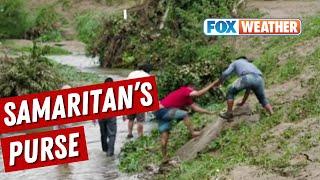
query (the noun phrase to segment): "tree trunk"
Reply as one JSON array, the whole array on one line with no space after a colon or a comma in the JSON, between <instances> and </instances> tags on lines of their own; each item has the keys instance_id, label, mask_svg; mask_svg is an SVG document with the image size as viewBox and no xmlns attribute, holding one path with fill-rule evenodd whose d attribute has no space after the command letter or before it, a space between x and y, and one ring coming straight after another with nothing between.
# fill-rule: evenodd
<instances>
[{"instance_id":1,"label":"tree trunk","mask_svg":"<svg viewBox=\"0 0 320 180\"><path fill-rule=\"evenodd\" d=\"M184 145L176 152L176 156L180 161L184 161L193 159L197 157L198 153L199 153L205 149L212 141L218 138L222 131L228 128L232 128L237 126L238 125L242 122L247 121L257 121L261 118L258 114L252 115L252 113L251 108L247 105L244 106L235 108L234 113L235 117L234 117L232 122L227 122L226 120L219 117L218 118L217 120L209 124L202 130L202 134L198 137L192 139Z\"/></svg>"}]
</instances>

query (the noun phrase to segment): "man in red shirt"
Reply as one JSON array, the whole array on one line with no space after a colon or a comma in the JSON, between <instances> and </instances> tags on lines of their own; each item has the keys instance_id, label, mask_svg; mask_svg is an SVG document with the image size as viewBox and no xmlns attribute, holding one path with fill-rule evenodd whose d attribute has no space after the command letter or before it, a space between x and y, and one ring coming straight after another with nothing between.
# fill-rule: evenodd
<instances>
[{"instance_id":1,"label":"man in red shirt","mask_svg":"<svg viewBox=\"0 0 320 180\"><path fill-rule=\"evenodd\" d=\"M197 112L209 114L212 114L212 112L202 108L193 102L193 97L201 96L211 89L217 82L214 82L199 91L190 86L183 86L176 90L170 93L164 98L160 102L160 109L155 112L156 118L158 122L158 128L161 134L161 138L162 154L165 161L168 160L167 151L167 145L169 137L169 133L171 128L171 124L172 120L183 121L186 126L193 137L199 136L200 132L194 130L191 122L188 115L187 111L185 110L187 107L191 107L191 109Z\"/></svg>"}]
</instances>

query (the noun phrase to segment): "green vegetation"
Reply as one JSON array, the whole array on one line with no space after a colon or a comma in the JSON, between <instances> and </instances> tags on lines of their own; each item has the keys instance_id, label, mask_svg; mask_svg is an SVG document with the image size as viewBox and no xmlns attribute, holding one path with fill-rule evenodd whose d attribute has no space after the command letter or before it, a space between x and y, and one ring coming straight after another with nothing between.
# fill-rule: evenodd
<instances>
[{"instance_id":1,"label":"green vegetation","mask_svg":"<svg viewBox=\"0 0 320 180\"><path fill-rule=\"evenodd\" d=\"M212 17L230 17L230 11L233 5L236 0L226 1L218 0L212 1L208 0L200 1L160 1L152 0L147 2L143 5L139 5L128 10L130 15L127 21L123 19L122 14L115 14L105 19L102 24L100 31L96 31L91 40L85 40L87 44L88 53L93 56L99 56L101 67L133 67L136 63L147 62L153 64L158 71L157 78L160 89L160 97L164 97L169 91L192 82L195 87L200 87L217 78L221 72L235 55L234 50L229 46L225 44L225 38L215 38L203 36L201 23L205 18ZM212 95L205 98L215 100L213 92ZM199 100L200 104L205 101Z\"/></svg>"},{"instance_id":2,"label":"green vegetation","mask_svg":"<svg viewBox=\"0 0 320 180\"><path fill-rule=\"evenodd\" d=\"M10 40L6 40L1 42L3 46L4 47L9 50L8 54L17 55L25 54L29 54L32 52L33 48L33 47L30 43L26 43L24 46L22 43L22 45L15 41ZM39 45L37 45L45 51L46 55L67 55L72 53L58 46L51 46L43 44Z\"/></svg>"},{"instance_id":3,"label":"green vegetation","mask_svg":"<svg viewBox=\"0 0 320 180\"><path fill-rule=\"evenodd\" d=\"M131 142L126 143L121 152L119 168L125 172L139 172L143 171L146 166L151 164L155 164L157 165L161 163L162 158L160 148L160 138L158 130L154 129L149 136L145 136L134 141L129 141ZM168 150L169 155L174 155L175 151L190 139L190 135L183 123L176 124L171 132L169 143ZM194 114L192 120L196 129L200 129L201 128L213 120L212 116L203 116L199 114ZM213 104L207 108L213 111L217 111L222 110L222 104Z\"/></svg>"},{"instance_id":4,"label":"green vegetation","mask_svg":"<svg viewBox=\"0 0 320 180\"><path fill-rule=\"evenodd\" d=\"M39 46L34 45L31 51L31 55L23 55L17 58L0 58L0 83L1 81L0 90L0 97L16 96L18 95L34 93L51 90L57 89L64 83L69 83L72 85L77 85L84 84L98 81L98 77L90 73L83 73L77 72L74 68L58 64L44 57L47 53L51 51L52 49L37 47Z\"/></svg>"},{"instance_id":5,"label":"green vegetation","mask_svg":"<svg viewBox=\"0 0 320 180\"><path fill-rule=\"evenodd\" d=\"M108 5L120 4L126 1L122 0L96 0L96 2L102 3L106 3Z\"/></svg>"},{"instance_id":6,"label":"green vegetation","mask_svg":"<svg viewBox=\"0 0 320 180\"><path fill-rule=\"evenodd\" d=\"M203 60L209 60L211 61L220 56L213 53L201 53L208 52L213 48L216 48L215 52L223 51L223 47L214 46L212 48L210 45L213 39L205 37L198 33L202 28L201 24L194 22L200 22L205 18L214 15L218 17L229 15L228 7L232 5L233 1L228 2L222 1L216 1L213 3L209 1L196 2L190 1L181 2L171 1L165 2L151 1L145 4L148 8L143 8L138 6L131 9L138 9L130 11L130 15L128 20L123 20L122 15L115 14L104 21L102 31L100 31L92 42L94 44L88 44L90 55L99 55L102 67L119 66L126 67L142 61L149 62L156 64L166 65L166 63L174 63L178 65L187 64ZM210 5L219 7L213 10ZM164 29L159 29L162 22ZM165 18L165 22L160 20Z\"/></svg>"},{"instance_id":7,"label":"green vegetation","mask_svg":"<svg viewBox=\"0 0 320 180\"><path fill-rule=\"evenodd\" d=\"M62 48L55 46L45 46L43 47L48 49L47 52L48 50L47 54L50 55L67 55L72 53Z\"/></svg>"},{"instance_id":8,"label":"green vegetation","mask_svg":"<svg viewBox=\"0 0 320 180\"><path fill-rule=\"evenodd\" d=\"M57 13L55 9L55 5L49 5L51 4L40 7L36 12L36 15L34 21L34 25L31 30L33 33L37 33L39 35L40 39L49 41L53 40L58 41L61 36L60 32L58 30L61 25L63 21L63 19L61 15Z\"/></svg>"},{"instance_id":9,"label":"green vegetation","mask_svg":"<svg viewBox=\"0 0 320 180\"><path fill-rule=\"evenodd\" d=\"M264 71L268 85L285 82L294 78L302 73L307 74L313 74L311 79L305 82L301 82L303 87L308 87L308 92L305 96L292 101L279 104L272 102L275 108L275 114L272 116L266 116L262 110L257 112L261 114L260 121L254 124L248 123L243 123L235 128L224 131L221 136L210 144L206 151L201 154L195 160L184 162L169 172L155 177L161 179L210 179L225 174L230 170L237 165L251 165L261 167L266 170L285 176L293 177L298 174L302 167L306 165L305 160L297 163L292 163L291 160L298 155L315 146L315 144L320 138L320 132L311 129L315 127L306 125L303 130L299 126L286 129L278 136L273 136L270 130L277 125L284 122L291 122L305 124L311 123L308 118L318 117L320 113L319 73L320 71L320 48L318 44L313 47L309 47L312 51L307 47L301 53L297 53L297 48L302 48L300 44L308 44L308 42L320 37L320 17L308 18L304 24L304 30L302 36L290 37L275 37L264 39L264 44L257 38L249 39L257 43L252 48L243 50L248 53L256 51L258 48L262 48L262 56L254 62ZM125 145L123 154L119 166L121 170L128 172L141 172L149 164L154 164L159 165L161 160L159 138L154 132L152 136L143 138ZM173 131L169 144L170 150L172 156L178 148L188 140L187 133L182 124L178 124ZM199 124L211 121L216 117L201 115L196 115L191 118L199 128ZM286 55L285 62L281 62L280 57ZM126 148L134 148L134 151L130 151ZM311 52L307 56L304 51ZM269 97L276 100L279 97ZM210 105L210 109L217 110ZM314 121L318 124L318 119Z\"/></svg>"},{"instance_id":10,"label":"green vegetation","mask_svg":"<svg viewBox=\"0 0 320 180\"><path fill-rule=\"evenodd\" d=\"M183 163L166 174L155 177L161 179L208 179L225 174L234 167L238 165L253 165L286 176L295 176L306 163L291 164L291 159L314 146L314 142L320 142L320 132L308 126L305 131L294 126L287 129L276 136L270 133L271 129L283 122L292 123L300 123L307 118L319 117L320 111L320 75L320 48L316 41L311 44L312 51L304 49L304 45L309 43L315 38L320 38L320 17L309 18L303 22L303 32L301 36L284 36L265 38L254 37L243 40L249 42L250 48L244 44L240 49L236 49L230 44L231 38L221 37L207 37L202 35L202 21L209 17L230 17L231 11L236 0L209 0L195 1L191 0L177 1L172 0L164 1L149 0L146 4L137 6L129 9L129 20L123 20L122 14L116 13L108 17L100 12L90 11L78 13L75 19L76 30L78 39L87 44L88 54L100 57L101 67L133 67L136 63L145 62L151 63L156 67L160 98L172 90L184 84L192 83L197 87L201 87L216 79L233 58L239 55L254 54L255 51L261 51L261 56L254 62L264 73L267 86L287 82L302 74L313 74L310 80L301 84L309 90L305 96L297 98L289 102L275 103L275 99L280 97L271 97L276 113L270 117L266 116L263 111L257 110L261 115L260 121L254 124L248 123L243 123L233 129L225 130L220 137L212 142L205 151L194 160ZM71 53L57 46L34 46L10 44L10 42L2 41L3 46L7 47L11 50L9 54L20 55L16 58L0 58L0 97L6 97L57 89L64 83L68 83L74 86L101 81L97 75L89 73L80 73L74 68L54 62L43 56L50 54L67 54ZM31 13L23 0L0 0L0 39L9 38L21 38L36 39L41 42L52 41L60 41L64 38L61 29L67 23L63 16L57 12L56 4L50 4L36 8ZM151 135L126 143L122 151L119 167L122 171L132 173L143 171L150 164L160 165L161 161L159 138L158 130L153 130ZM169 147L169 154L173 156L176 150L191 138L183 123L178 123L171 132ZM218 113L225 106L218 101L224 95L213 91L197 101L203 104L208 103L207 108ZM196 128L200 129L209 122L214 121L217 117L197 114L193 114L192 120ZM240 11L241 17L257 17L261 15L258 11L246 12ZM72 5L71 0L58 0L61 5L67 11ZM104 4L120 3L114 0L95 0Z\"/></svg>"},{"instance_id":11,"label":"green vegetation","mask_svg":"<svg viewBox=\"0 0 320 180\"><path fill-rule=\"evenodd\" d=\"M92 40L96 37L97 33L101 27L101 23L103 15L102 13L98 13L93 11L89 11L89 12L81 14L82 15L77 16L76 21L76 28L78 35L78 37L82 42L87 43L93 43Z\"/></svg>"},{"instance_id":12,"label":"green vegetation","mask_svg":"<svg viewBox=\"0 0 320 180\"><path fill-rule=\"evenodd\" d=\"M57 41L61 40L61 34L59 30L58 30L64 22L62 16L58 14L55 8L55 4L51 4L40 7L33 12L29 9L26 8L26 3L21 0L11 1L13 0L1 0L0 7L0 38L23 38L34 39L38 38L43 41Z\"/></svg>"},{"instance_id":13,"label":"green vegetation","mask_svg":"<svg viewBox=\"0 0 320 180\"><path fill-rule=\"evenodd\" d=\"M203 154L195 160L191 162L185 162L178 168L174 170L168 175L167 179L183 178L190 179L207 178L215 176L222 172L226 172L231 168L238 164L246 164L260 166L267 170L271 170L283 175L289 175L294 176L298 171L300 167L306 164L291 165L290 161L293 157L312 147L312 143L315 139L319 139L320 135L319 131L315 131L304 129L304 131L313 133L311 137L309 133L302 133L298 137L300 138L300 142L289 144L294 140L300 129L288 129L282 133L282 137L272 137L267 132L272 128L282 122L300 121L308 118L317 117L319 113L320 94L318 90L319 87L318 80L310 80L308 83L311 91L306 97L281 106L272 117L263 116L257 124L243 124L239 127L235 129L225 131L218 139L212 142L208 151L213 153L207 153ZM313 66L319 68L320 48L307 59L305 63ZM266 149L266 147L273 147L275 150Z\"/></svg>"},{"instance_id":14,"label":"green vegetation","mask_svg":"<svg viewBox=\"0 0 320 180\"><path fill-rule=\"evenodd\" d=\"M0 0L0 39L5 38L16 38L23 37L24 33L30 28L30 23L28 17L27 19L28 13L25 7L25 1L23 0Z\"/></svg>"},{"instance_id":15,"label":"green vegetation","mask_svg":"<svg viewBox=\"0 0 320 180\"><path fill-rule=\"evenodd\" d=\"M264 45L260 45L264 50L264 52L260 58L256 62L259 68L263 71L267 78L269 84L276 83L280 83L285 81L299 74L303 70L304 66L301 65L306 63L305 50L297 50L303 42L310 41L319 36L320 32L320 19L317 17L311 17L303 22L303 31L302 35L298 36L294 36L280 37L271 38L264 43ZM283 56L283 58L279 57Z\"/></svg>"},{"instance_id":16,"label":"green vegetation","mask_svg":"<svg viewBox=\"0 0 320 180\"><path fill-rule=\"evenodd\" d=\"M43 53L42 49L37 48L37 46L34 46L31 56L22 56L16 59L1 59L1 73L0 77L1 87L0 85L1 92L0 96L2 97L13 96L38 92L45 91L53 89L57 89L60 83L62 83L58 74L56 70L50 67L54 65L49 61L49 60L41 56Z\"/></svg>"}]
</instances>

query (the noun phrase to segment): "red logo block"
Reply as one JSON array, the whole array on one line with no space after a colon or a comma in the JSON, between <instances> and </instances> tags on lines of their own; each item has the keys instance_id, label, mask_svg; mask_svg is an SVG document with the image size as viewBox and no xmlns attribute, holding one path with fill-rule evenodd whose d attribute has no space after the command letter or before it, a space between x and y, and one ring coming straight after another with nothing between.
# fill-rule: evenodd
<instances>
[{"instance_id":1,"label":"red logo block","mask_svg":"<svg viewBox=\"0 0 320 180\"><path fill-rule=\"evenodd\" d=\"M29 169L60 164L75 162L81 161L88 160L88 155L84 130L84 127L75 127L66 129L37 133L29 135L23 135L5 138L1 139L1 143L4 163L5 172L18 171L18 170Z\"/></svg>"},{"instance_id":2,"label":"red logo block","mask_svg":"<svg viewBox=\"0 0 320 180\"><path fill-rule=\"evenodd\" d=\"M140 78L93 85L61 90L44 92L36 94L32 94L14 97L0 99L0 133L5 133L64 124L72 123L96 119L126 115L152 111L159 109L158 94L156 85L155 76Z\"/></svg>"}]
</instances>

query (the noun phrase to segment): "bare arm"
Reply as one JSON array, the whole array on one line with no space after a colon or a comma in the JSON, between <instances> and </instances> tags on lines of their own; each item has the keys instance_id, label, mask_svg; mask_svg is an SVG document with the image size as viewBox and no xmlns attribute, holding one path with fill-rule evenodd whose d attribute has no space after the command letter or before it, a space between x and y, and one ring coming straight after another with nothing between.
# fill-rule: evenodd
<instances>
[{"instance_id":1,"label":"bare arm","mask_svg":"<svg viewBox=\"0 0 320 180\"><path fill-rule=\"evenodd\" d=\"M193 110L200 113L211 114L213 114L213 112L211 112L201 107L195 103L191 104L190 106L192 109Z\"/></svg>"},{"instance_id":2,"label":"bare arm","mask_svg":"<svg viewBox=\"0 0 320 180\"><path fill-rule=\"evenodd\" d=\"M219 82L219 80L217 80L215 81L202 89L198 91L195 90L190 93L190 96L194 97L201 96L211 89L212 87L217 86L218 86Z\"/></svg>"}]
</instances>

